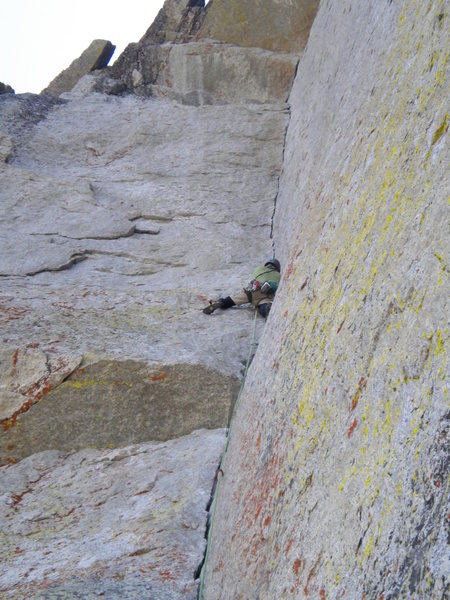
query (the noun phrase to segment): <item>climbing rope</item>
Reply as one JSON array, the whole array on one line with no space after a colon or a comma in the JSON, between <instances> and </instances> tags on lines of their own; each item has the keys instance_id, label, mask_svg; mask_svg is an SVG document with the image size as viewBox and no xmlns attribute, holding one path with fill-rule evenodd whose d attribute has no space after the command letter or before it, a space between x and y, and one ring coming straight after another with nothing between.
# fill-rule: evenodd
<instances>
[{"instance_id":1,"label":"climbing rope","mask_svg":"<svg viewBox=\"0 0 450 600\"><path fill-rule=\"evenodd\" d=\"M220 462L215 475L215 488L211 511L210 523L207 540L205 555L200 577L200 582L198 596L198 600L202 600L203 590L207 564L210 550L214 520L215 516L218 493L221 477L224 473L222 468L228 448L234 418L238 407L250 364L254 353L253 352L255 344L257 311L255 309L255 314L250 348L239 392L235 403L230 421L225 447L222 454Z\"/></svg>"}]
</instances>

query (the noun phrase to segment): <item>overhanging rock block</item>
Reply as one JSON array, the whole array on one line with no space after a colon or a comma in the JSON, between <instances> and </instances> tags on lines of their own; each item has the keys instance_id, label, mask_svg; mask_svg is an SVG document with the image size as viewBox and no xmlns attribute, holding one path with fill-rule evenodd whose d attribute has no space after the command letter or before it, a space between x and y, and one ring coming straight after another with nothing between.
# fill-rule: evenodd
<instances>
[{"instance_id":1,"label":"overhanging rock block","mask_svg":"<svg viewBox=\"0 0 450 600\"><path fill-rule=\"evenodd\" d=\"M92 71L105 68L114 52L115 46L109 41L99 39L93 41L85 51L77 59L73 61L69 67L61 72L41 93L56 96L69 91L73 88L80 78Z\"/></svg>"},{"instance_id":2,"label":"overhanging rock block","mask_svg":"<svg viewBox=\"0 0 450 600\"><path fill-rule=\"evenodd\" d=\"M319 0L238 0L213 0L207 7L205 17L198 33L198 38L211 38L235 45L247 47L257 47L277 52L294 53L298 54L302 52L308 39L311 26L317 12L319 4Z\"/></svg>"}]
</instances>

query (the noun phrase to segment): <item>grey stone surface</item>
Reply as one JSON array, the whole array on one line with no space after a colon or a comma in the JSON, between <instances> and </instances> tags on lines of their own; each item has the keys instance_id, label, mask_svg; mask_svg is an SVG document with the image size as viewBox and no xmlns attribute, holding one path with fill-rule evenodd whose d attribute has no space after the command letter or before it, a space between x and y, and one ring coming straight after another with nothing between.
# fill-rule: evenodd
<instances>
[{"instance_id":1,"label":"grey stone surface","mask_svg":"<svg viewBox=\"0 0 450 600\"><path fill-rule=\"evenodd\" d=\"M87 74L80 78L71 90L70 92L64 92L58 97L62 100L80 99L95 92L121 96L127 91L127 84L118 79L115 79L109 76L109 72L106 70L102 70Z\"/></svg>"},{"instance_id":2,"label":"grey stone surface","mask_svg":"<svg viewBox=\"0 0 450 600\"><path fill-rule=\"evenodd\" d=\"M128 90L138 95L163 97L191 105L214 104L239 104L284 102L288 98L298 59L298 55L271 52L257 48L247 48L226 44L212 40L177 44L154 45L136 48L138 53L134 62L127 63L127 69L114 67L112 73L116 73ZM109 93L110 79L95 82L96 87Z\"/></svg>"},{"instance_id":3,"label":"grey stone surface","mask_svg":"<svg viewBox=\"0 0 450 600\"><path fill-rule=\"evenodd\" d=\"M12 415L17 414L26 402L26 398L19 392L15 392L3 387L4 388L0 388L0 422L10 419Z\"/></svg>"},{"instance_id":4,"label":"grey stone surface","mask_svg":"<svg viewBox=\"0 0 450 600\"><path fill-rule=\"evenodd\" d=\"M186 434L200 427L225 427L237 392L237 382L248 356L253 325L253 310L245 308L207 317L200 311L209 298L241 288L247 283L254 266L271 253L270 225L277 188L287 114L283 105L208 107L197 109L166 102L129 97L115 98L93 94L67 102L51 105L32 119L32 107L39 97L17 98L17 108L8 103L0 123L9 124L9 115L15 115L15 126L8 129L12 154L0 170L2 204L4 208L0 221L1 322L2 330L0 406L3 434L0 443L1 464L12 463L36 451L54 448L69 450L90 446L120 445ZM77 386L77 378L66 380L82 361L95 382L105 381L105 365L109 365L108 385ZM169 381L153 386L150 374L160 367L172 375ZM123 371L127 369L133 386L123 404L123 388L113 382L128 380ZM27 101L24 123L20 119L23 102ZM265 323L261 320L256 323L258 336Z\"/></svg>"},{"instance_id":5,"label":"grey stone surface","mask_svg":"<svg viewBox=\"0 0 450 600\"><path fill-rule=\"evenodd\" d=\"M9 95L11 94L0 95L0 131L2 135L10 136L18 144L22 143L31 132L36 124L45 119L54 107L63 104L63 101L49 96L44 97L34 94L28 94Z\"/></svg>"},{"instance_id":6,"label":"grey stone surface","mask_svg":"<svg viewBox=\"0 0 450 600\"><path fill-rule=\"evenodd\" d=\"M142 87L142 83L147 86L155 83L159 73L171 49L173 43L181 43L191 40L203 20L205 13L203 1L181 0L166 0L155 20L138 43L130 43L109 70L112 77L123 82L129 91L133 91L135 87L140 88L140 92L150 93L149 87ZM106 86L102 86L105 91L109 92Z\"/></svg>"},{"instance_id":7,"label":"grey stone surface","mask_svg":"<svg viewBox=\"0 0 450 600\"><path fill-rule=\"evenodd\" d=\"M5 162L8 160L11 155L13 147L12 138L9 136L0 132L0 161Z\"/></svg>"},{"instance_id":8,"label":"grey stone surface","mask_svg":"<svg viewBox=\"0 0 450 600\"><path fill-rule=\"evenodd\" d=\"M197 596L196 572L202 559L205 545L206 509L210 497L212 481L224 442L224 430L202 431L166 443L145 443L114 450L99 451L88 449L66 456L55 451L36 454L16 465L0 469L0 507L2 568L0 572L0 593L2 598L25 599L81 598L90 600L97 597L160 600L195 600Z\"/></svg>"},{"instance_id":9,"label":"grey stone surface","mask_svg":"<svg viewBox=\"0 0 450 600\"><path fill-rule=\"evenodd\" d=\"M321 3L290 97L291 112L274 223L274 240L283 266L282 281L246 383L231 434L217 506L204 600L239 598L317 598L359 600L363 598L446 598L449 594L448 499L449 484L448 357L449 322L448 117L448 4L410 0L388 3L333 0Z\"/></svg>"},{"instance_id":10,"label":"grey stone surface","mask_svg":"<svg viewBox=\"0 0 450 600\"><path fill-rule=\"evenodd\" d=\"M153 85L149 89L143 76L132 86L135 93L146 93L150 90L152 95L171 98L183 103L192 105L237 103L237 104L285 102L290 91L298 60L298 56L273 53L257 48L245 48L214 42L193 42L174 45L170 50Z\"/></svg>"},{"instance_id":11,"label":"grey stone surface","mask_svg":"<svg viewBox=\"0 0 450 600\"><path fill-rule=\"evenodd\" d=\"M26 452L22 437L23 427L19 433L18 442L14 441L13 446L19 451L16 455L12 448L7 449L9 436L6 432L11 426L15 425L19 415L26 412L45 395L58 386L80 365L82 358L79 354L55 356L52 351L45 352L39 347L39 343L29 343L13 351L0 349L0 425L3 430L0 440L1 455L0 461L2 465L17 461L18 456L23 457L34 451L28 442ZM39 430L35 433L39 438L40 445L47 436L46 430L47 423L40 423ZM47 416L51 420L56 413Z\"/></svg>"},{"instance_id":12,"label":"grey stone surface","mask_svg":"<svg viewBox=\"0 0 450 600\"><path fill-rule=\"evenodd\" d=\"M104 69L107 65L116 47L110 41L97 39L92 41L88 48L76 59L71 64L68 68L64 70L52 80L46 88L42 90L41 94L58 97L62 93L70 91L81 77L92 71L99 69Z\"/></svg>"},{"instance_id":13,"label":"grey stone surface","mask_svg":"<svg viewBox=\"0 0 450 600\"><path fill-rule=\"evenodd\" d=\"M13 353L3 351L0 355L0 386L14 392L26 395L29 391L41 392L43 387L48 386L52 388L58 385L72 373L79 365L81 361L81 356L67 357L61 356L57 359L50 353L46 354L39 348L39 344L33 343L27 345L21 350L17 350Z\"/></svg>"},{"instance_id":14,"label":"grey stone surface","mask_svg":"<svg viewBox=\"0 0 450 600\"><path fill-rule=\"evenodd\" d=\"M253 267L272 252L271 224L288 114L284 103L194 108L173 103L131 97L115 98L94 93L102 89L111 94L123 92L122 84L106 72L84 75L62 101L48 96L24 95L0 99L1 162L0 273L2 285L0 293L0 462L10 466L0 470L0 486L5 512L2 518L3 569L0 579L1 590L14 598L92 598L102 595L113 598L196 598L194 577L205 547L205 510L224 438L223 433L193 434L193 442L167 442L167 451L141 461L147 450L137 445L129 460L113 457L95 490L91 457L106 456L87 449L66 459L56 453L91 447L103 448L179 436L202 427L210 429L226 426L249 351L254 324L257 339L265 322L254 321L252 309L243 308L207 317L200 311L210 298L246 285ZM155 497L151 496L153 481L168 476L171 494L155 486ZM193 90L174 83L181 101ZM207 463L208 471L200 481L196 471ZM258 78L267 57L260 52ZM139 86L140 72L133 72L134 85ZM200 98L211 91L194 88ZM146 478L151 482L146 490L140 484Z\"/></svg>"},{"instance_id":15,"label":"grey stone surface","mask_svg":"<svg viewBox=\"0 0 450 600\"><path fill-rule=\"evenodd\" d=\"M283 264L283 279L266 326L256 321L259 345L234 422L221 480L203 600L318 598L446 598L449 592L448 531L448 297L448 65L447 4L409 0L387 3L330 0L321 4L290 98L292 114L284 149L283 136L288 119L283 104L194 107L136 97L111 98L92 94L111 74L86 78L65 104L44 111L42 116L0 127L6 140L2 173L2 236L6 241L1 296L3 414L19 412L15 421L38 431L60 407L73 405L81 390L88 415L107 425L83 432L80 443L121 444L140 429L119 402L129 397L133 419L158 385L154 400L169 405L177 427L194 415L198 402L178 416L178 399L192 386L193 400L217 385L227 416L231 392L225 389L241 372L252 333L253 313L245 309L205 316L199 310L209 297L241 287L255 263L275 249ZM161 487L149 501L154 471L174 477L164 490L186 485L174 443L151 464L136 458L146 444L130 451L81 451L64 460L55 453L36 454L0 472L8 537L1 536L8 567L0 575L3 587L17 597L154 597L159 599L196 596L192 572L204 543L181 535L194 517L175 523L172 512L159 504ZM78 371L63 380L24 413L20 403L53 359L82 356L88 378ZM190 39L178 49L173 43L155 44L165 70L178 53L173 84L184 103L193 90L182 79L182 62L197 43ZM219 452L201 437L183 447L182 456L210 459L209 484ZM86 422L71 410L48 427L58 442L58 421L67 439L70 416L83 427ZM150 483L134 496L124 493L115 506L116 488L126 489L137 481ZM171 551L180 538L195 550L195 560ZM164 491L166 506L182 510L185 496ZM128 373L139 380L137 400L125 394ZM146 82L146 74L135 64L130 72L134 89ZM157 509L135 523L139 498ZM28 366L16 380L9 369L22 355ZM3 423L17 445L29 435ZM95 411L110 397L114 416ZM77 536L92 532L88 548ZM198 505L204 525L205 494ZM138 537L150 522L149 538ZM73 503L59 492L66 485ZM95 469L99 456L109 467ZM14 248L14 236L28 252ZM38 486L41 504L33 504ZM197 480L188 468L188 482Z\"/></svg>"},{"instance_id":16,"label":"grey stone surface","mask_svg":"<svg viewBox=\"0 0 450 600\"><path fill-rule=\"evenodd\" d=\"M27 95L0 98L0 195L3 209L0 218L0 328L0 462L9 466L0 469L1 554L0 593L12 598L148 598L158 600L196 597L198 568L205 546L206 509L225 434L215 428L227 425L254 331L257 340L265 324L247 307L207 317L200 311L210 297L227 294L246 285L255 264L272 254L271 226L288 116L285 103L296 58L209 42L179 46L166 42L189 42L204 10L198 3L172 2L166 4L165 28L153 29L156 38L164 31L164 44L148 45L156 54L144 66L134 65L130 72L133 89L150 82L154 61L165 56L150 93L193 104L230 102L242 104L194 108L163 100L111 96L123 92L125 84L108 70L78 76L61 92L65 100ZM147 441L179 437L160 445ZM209 430L178 438L201 427Z\"/></svg>"}]
</instances>

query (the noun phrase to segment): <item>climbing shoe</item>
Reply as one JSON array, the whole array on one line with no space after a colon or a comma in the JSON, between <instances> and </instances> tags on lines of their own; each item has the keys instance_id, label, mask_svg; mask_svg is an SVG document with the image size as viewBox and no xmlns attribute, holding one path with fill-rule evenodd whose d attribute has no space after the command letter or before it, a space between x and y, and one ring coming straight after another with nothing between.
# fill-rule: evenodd
<instances>
[{"instance_id":1,"label":"climbing shoe","mask_svg":"<svg viewBox=\"0 0 450 600\"><path fill-rule=\"evenodd\" d=\"M203 313L209 315L219 308L221 308L221 306L220 302L210 302L210 304L203 309Z\"/></svg>"}]
</instances>

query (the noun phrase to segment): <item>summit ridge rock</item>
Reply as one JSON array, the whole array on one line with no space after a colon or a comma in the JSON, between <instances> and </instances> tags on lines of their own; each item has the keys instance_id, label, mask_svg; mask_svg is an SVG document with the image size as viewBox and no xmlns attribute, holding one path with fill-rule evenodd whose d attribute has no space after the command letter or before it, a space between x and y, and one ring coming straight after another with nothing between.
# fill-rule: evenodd
<instances>
[{"instance_id":1,"label":"summit ridge rock","mask_svg":"<svg viewBox=\"0 0 450 600\"><path fill-rule=\"evenodd\" d=\"M139 42L128 46L110 69L109 75L125 84L127 90L136 94L168 97L187 104L270 102L285 101L289 93L296 66L306 41L318 4L316 0L304 1L281 5L273 1L231 3L227 0L211 1L205 8L200 1L193 3L186 0L166 0L156 20ZM246 22L244 27L240 22L241 17ZM109 83L105 82L105 92Z\"/></svg>"}]
</instances>

